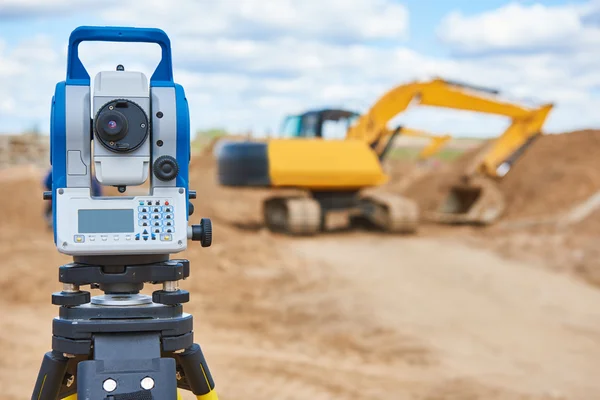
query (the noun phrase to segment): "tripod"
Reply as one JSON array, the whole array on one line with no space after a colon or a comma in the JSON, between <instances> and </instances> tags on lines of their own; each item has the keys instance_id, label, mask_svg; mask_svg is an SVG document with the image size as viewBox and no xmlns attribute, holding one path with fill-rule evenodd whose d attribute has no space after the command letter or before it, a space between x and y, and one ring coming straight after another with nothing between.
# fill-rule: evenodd
<instances>
[{"instance_id":1,"label":"tripod","mask_svg":"<svg viewBox=\"0 0 600 400\"><path fill-rule=\"evenodd\" d=\"M192 316L183 312L182 303L189 302L189 292L179 289L179 281L190 276L189 260L169 260L167 256L136 256L96 257L75 257L74 262L59 267L59 279L64 289L52 295L52 303L59 306L59 316L53 319L52 350L44 355L31 399L36 400L163 400L180 399L178 389L191 391L200 400L218 400L213 379L199 345L194 343ZM154 291L151 297L139 293L145 283L162 284L164 289ZM79 290L84 285L102 290L105 294L91 298L90 292Z\"/></svg>"}]
</instances>

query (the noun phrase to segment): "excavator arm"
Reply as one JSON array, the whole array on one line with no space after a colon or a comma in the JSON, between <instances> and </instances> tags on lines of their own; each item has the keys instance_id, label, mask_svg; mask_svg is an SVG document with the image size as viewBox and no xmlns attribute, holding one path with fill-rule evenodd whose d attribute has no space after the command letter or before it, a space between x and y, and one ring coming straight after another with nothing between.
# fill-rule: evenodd
<instances>
[{"instance_id":1,"label":"excavator arm","mask_svg":"<svg viewBox=\"0 0 600 400\"><path fill-rule=\"evenodd\" d=\"M373 146L374 151L377 153L380 159L384 157L391 146L392 142L396 136L405 136L422 138L430 141L421 151L418 156L418 160L421 161L428 159L438 153L451 138L451 135L435 135L421 130L409 128L402 126L393 131L386 128L381 137Z\"/></svg>"},{"instance_id":2,"label":"excavator arm","mask_svg":"<svg viewBox=\"0 0 600 400\"><path fill-rule=\"evenodd\" d=\"M426 82L415 82L399 86L387 92L374 104L368 112L362 115L348 131L347 138L363 140L372 145L384 141L390 132L387 126L390 120L413 104L463 110L510 117L512 122L508 129L488 148L464 174L469 175L478 172L482 172L492 176L498 176L498 168L525 144L529 142L529 138L540 133L549 112L552 108L552 104L548 104L536 109L527 108L494 98L498 91L463 84L440 79L436 79ZM436 143L432 143L434 150Z\"/></svg>"}]
</instances>

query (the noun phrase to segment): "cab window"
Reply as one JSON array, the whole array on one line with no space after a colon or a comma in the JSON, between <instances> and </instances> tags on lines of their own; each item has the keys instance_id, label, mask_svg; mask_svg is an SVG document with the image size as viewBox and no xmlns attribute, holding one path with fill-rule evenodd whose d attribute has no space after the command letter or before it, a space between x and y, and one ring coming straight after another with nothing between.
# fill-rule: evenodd
<instances>
[{"instance_id":1,"label":"cab window","mask_svg":"<svg viewBox=\"0 0 600 400\"><path fill-rule=\"evenodd\" d=\"M301 118L298 116L290 116L285 119L283 125L281 134L285 137L296 137L300 136Z\"/></svg>"}]
</instances>

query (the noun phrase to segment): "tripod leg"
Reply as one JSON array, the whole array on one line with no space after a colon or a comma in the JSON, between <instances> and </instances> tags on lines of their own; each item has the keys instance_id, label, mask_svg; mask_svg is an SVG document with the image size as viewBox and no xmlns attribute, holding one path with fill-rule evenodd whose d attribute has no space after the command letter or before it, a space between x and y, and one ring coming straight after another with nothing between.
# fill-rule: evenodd
<instances>
[{"instance_id":1,"label":"tripod leg","mask_svg":"<svg viewBox=\"0 0 600 400\"><path fill-rule=\"evenodd\" d=\"M176 358L182 370L187 388L196 396L198 400L218 400L214 382L206 361L199 345L194 344L182 353L175 355Z\"/></svg>"},{"instance_id":2,"label":"tripod leg","mask_svg":"<svg viewBox=\"0 0 600 400\"><path fill-rule=\"evenodd\" d=\"M69 359L65 357L60 353L56 352L47 352L44 356L38 375L37 379L31 399L34 400L55 400L58 396L67 370L67 366Z\"/></svg>"}]
</instances>

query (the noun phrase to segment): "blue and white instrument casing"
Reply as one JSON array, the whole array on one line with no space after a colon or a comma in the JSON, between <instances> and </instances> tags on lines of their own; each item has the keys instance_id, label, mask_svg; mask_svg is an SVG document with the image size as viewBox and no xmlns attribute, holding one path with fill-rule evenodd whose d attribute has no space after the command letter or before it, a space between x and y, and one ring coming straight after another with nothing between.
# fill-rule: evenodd
<instances>
[{"instance_id":1,"label":"blue and white instrument casing","mask_svg":"<svg viewBox=\"0 0 600 400\"><path fill-rule=\"evenodd\" d=\"M176 253L186 249L188 240L189 198L190 127L188 103L182 86L173 82L170 41L165 33L158 29L107 27L81 27L74 30L70 37L66 80L56 85L51 111L51 157L53 185L52 191L54 238L58 251L70 255L131 255ZM132 85L115 85L113 80L125 72L101 72L96 79L93 107L91 99L90 78L78 56L78 46L83 41L138 42L156 43L162 48L162 58L144 91L143 84L148 79L140 72L128 72ZM140 147L129 153L112 152L102 147L94 141L92 158L93 116L101 106L112 100L124 99L133 101L143 109L150 125L148 137ZM93 166L99 181L105 185L120 186L141 185L149 179L148 195L91 197ZM154 162L161 156L171 156L177 161L178 173L174 179L160 181L153 171ZM112 80L113 84L99 87L97 83Z\"/></svg>"}]
</instances>

